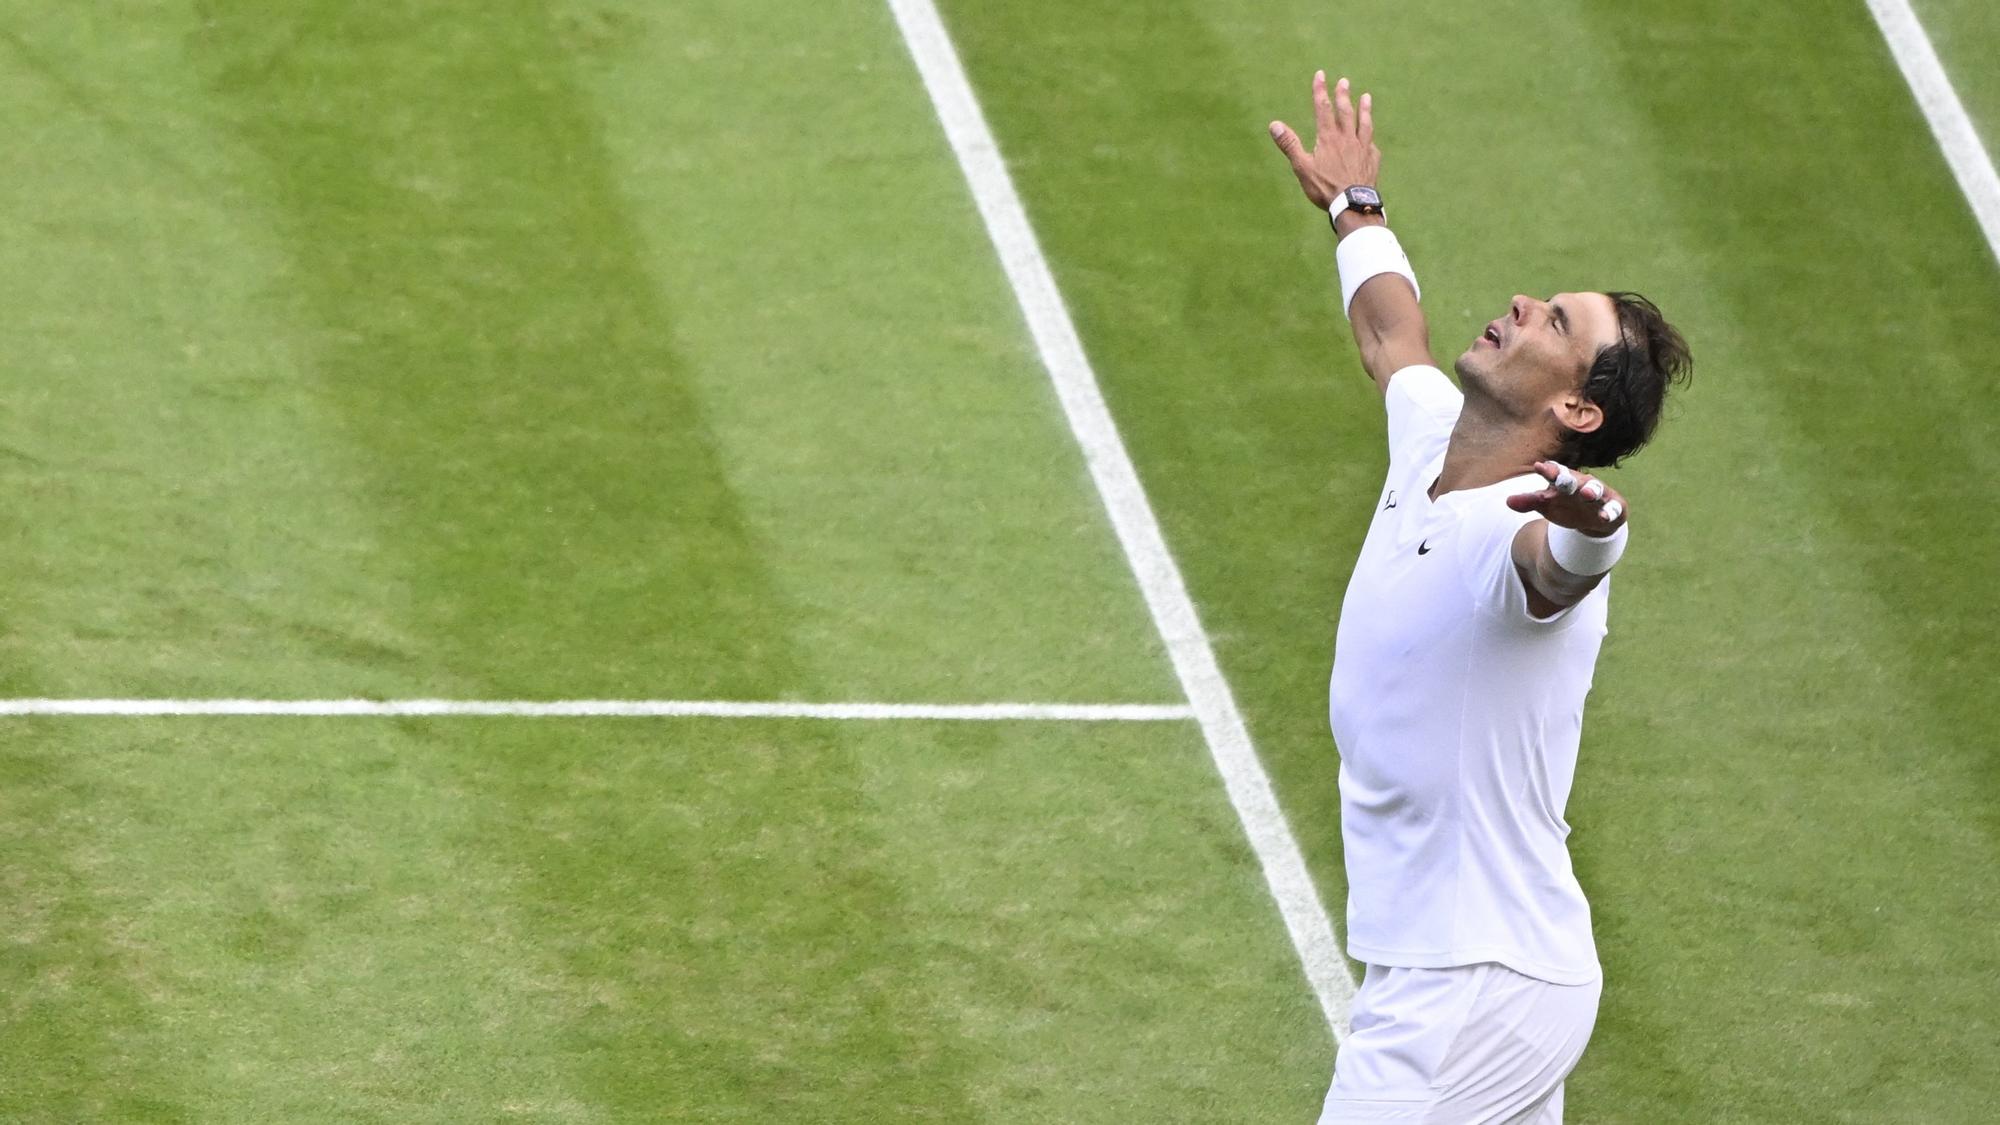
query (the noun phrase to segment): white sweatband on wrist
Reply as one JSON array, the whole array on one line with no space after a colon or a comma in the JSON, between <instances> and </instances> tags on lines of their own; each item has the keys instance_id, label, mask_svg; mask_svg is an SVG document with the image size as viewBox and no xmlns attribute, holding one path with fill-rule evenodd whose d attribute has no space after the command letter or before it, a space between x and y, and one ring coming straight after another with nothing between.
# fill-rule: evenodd
<instances>
[{"instance_id":1,"label":"white sweatband on wrist","mask_svg":"<svg viewBox=\"0 0 2000 1125\"><path fill-rule=\"evenodd\" d=\"M1620 558L1627 542L1629 525L1621 525L1611 536L1593 537L1573 529L1551 524L1547 533L1547 543L1551 555L1561 568L1571 574L1588 577L1608 573Z\"/></svg>"},{"instance_id":2,"label":"white sweatband on wrist","mask_svg":"<svg viewBox=\"0 0 2000 1125\"><path fill-rule=\"evenodd\" d=\"M1385 273L1395 273L1407 279L1420 299L1421 291L1409 262L1395 235L1388 227L1370 225L1354 230L1339 241L1335 251L1342 292L1343 311L1349 315L1354 296L1367 280Z\"/></svg>"}]
</instances>

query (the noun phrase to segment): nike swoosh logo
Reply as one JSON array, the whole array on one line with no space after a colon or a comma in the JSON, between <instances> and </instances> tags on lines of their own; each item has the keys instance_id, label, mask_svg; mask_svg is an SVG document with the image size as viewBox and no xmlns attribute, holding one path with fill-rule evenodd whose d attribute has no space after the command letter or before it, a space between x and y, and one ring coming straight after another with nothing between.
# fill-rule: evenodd
<instances>
[{"instance_id":1,"label":"nike swoosh logo","mask_svg":"<svg viewBox=\"0 0 2000 1125\"><path fill-rule=\"evenodd\" d=\"M1396 493L1392 489L1388 495L1388 499L1384 506L1384 510L1392 509L1397 507Z\"/></svg>"},{"instance_id":2,"label":"nike swoosh logo","mask_svg":"<svg viewBox=\"0 0 2000 1125\"><path fill-rule=\"evenodd\" d=\"M1428 552L1429 548L1426 540L1419 544L1420 545L1417 552L1420 556L1425 554Z\"/></svg>"}]
</instances>

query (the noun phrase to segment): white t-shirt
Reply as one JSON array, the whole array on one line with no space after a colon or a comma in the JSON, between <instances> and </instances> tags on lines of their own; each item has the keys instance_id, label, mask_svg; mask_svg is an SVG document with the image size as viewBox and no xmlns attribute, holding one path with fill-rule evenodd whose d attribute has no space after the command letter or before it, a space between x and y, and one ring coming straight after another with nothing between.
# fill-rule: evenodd
<instances>
[{"instance_id":1,"label":"white t-shirt","mask_svg":"<svg viewBox=\"0 0 2000 1125\"><path fill-rule=\"evenodd\" d=\"M1348 952L1367 964L1425 969L1495 961L1525 975L1560 984L1587 984L1599 975L1586 900L1569 864L1564 814L1576 763L1584 702L1605 628L1609 579L1579 603L1545 620L1532 617L1510 547L1518 528L1537 516L1509 510L1504 498L1545 484L1534 474L1430 499L1463 397L1437 367L1413 366L1393 374L1386 392L1390 461L1387 482L1343 600L1330 688L1330 719L1339 751L1343 838L1349 887Z\"/></svg>"}]
</instances>

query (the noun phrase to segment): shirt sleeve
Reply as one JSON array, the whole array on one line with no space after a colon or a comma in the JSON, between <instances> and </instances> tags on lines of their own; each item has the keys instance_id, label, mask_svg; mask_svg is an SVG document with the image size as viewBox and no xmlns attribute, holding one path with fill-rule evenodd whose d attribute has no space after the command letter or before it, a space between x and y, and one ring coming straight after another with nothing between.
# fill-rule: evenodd
<instances>
[{"instance_id":1,"label":"shirt sleeve","mask_svg":"<svg viewBox=\"0 0 2000 1125\"><path fill-rule=\"evenodd\" d=\"M1389 453L1392 464L1403 462L1417 449L1431 446L1431 439L1449 433L1462 408L1463 395L1436 366L1414 365L1400 369L1390 376L1385 393Z\"/></svg>"},{"instance_id":2,"label":"shirt sleeve","mask_svg":"<svg viewBox=\"0 0 2000 1125\"><path fill-rule=\"evenodd\" d=\"M1503 487L1486 490L1471 498L1457 531L1458 571L1464 577L1479 612L1528 627L1552 627L1569 619L1579 603L1572 604L1547 617L1534 617L1528 604L1525 581L1512 557L1512 543L1520 529L1541 516L1532 512L1517 512L1506 506L1506 496L1534 489L1539 478L1522 477L1506 482Z\"/></svg>"}]
</instances>

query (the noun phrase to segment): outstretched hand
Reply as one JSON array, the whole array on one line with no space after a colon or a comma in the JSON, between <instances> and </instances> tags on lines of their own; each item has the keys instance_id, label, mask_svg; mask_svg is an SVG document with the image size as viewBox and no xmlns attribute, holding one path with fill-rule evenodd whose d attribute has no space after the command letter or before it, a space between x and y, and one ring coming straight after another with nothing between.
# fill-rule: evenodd
<instances>
[{"instance_id":1,"label":"outstretched hand","mask_svg":"<svg viewBox=\"0 0 2000 1125\"><path fill-rule=\"evenodd\" d=\"M1372 97L1363 92L1357 105L1351 98L1348 79L1340 77L1330 97L1324 70L1315 73L1312 86L1315 110L1316 136L1312 152L1307 152L1297 134L1282 121L1272 121L1268 129L1274 141L1287 158L1309 201L1324 211L1341 192L1354 185L1376 186L1382 154L1373 142Z\"/></svg>"},{"instance_id":2,"label":"outstretched hand","mask_svg":"<svg viewBox=\"0 0 2000 1125\"><path fill-rule=\"evenodd\" d=\"M1508 497L1508 506L1515 511L1539 513L1552 524L1595 537L1610 536L1626 521L1627 511L1623 496L1600 480L1586 473L1576 472L1552 460L1534 463L1534 470L1549 481L1549 487Z\"/></svg>"}]
</instances>

